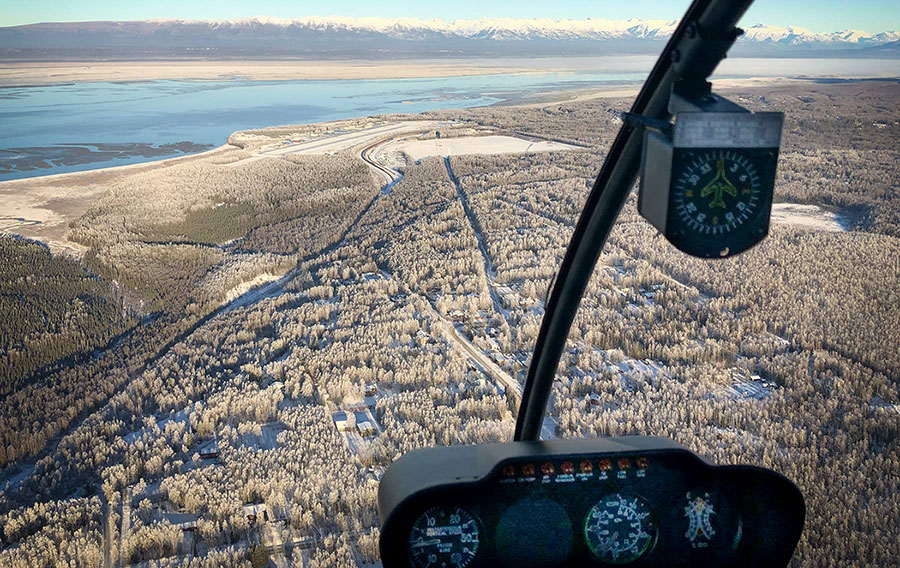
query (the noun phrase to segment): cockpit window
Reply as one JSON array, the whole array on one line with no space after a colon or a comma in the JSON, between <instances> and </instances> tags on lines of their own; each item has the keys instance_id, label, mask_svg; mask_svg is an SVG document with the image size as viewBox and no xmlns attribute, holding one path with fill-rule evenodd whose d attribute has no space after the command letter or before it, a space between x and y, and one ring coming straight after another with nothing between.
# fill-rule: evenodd
<instances>
[{"instance_id":1,"label":"cockpit window","mask_svg":"<svg viewBox=\"0 0 900 568\"><path fill-rule=\"evenodd\" d=\"M547 2L365 7L290 7L266 0L243 7L161 2L140 7L9 1L0 21L0 566L381 566L383 516L380 485L390 467L418 449L451 447L465 464L433 458L421 471L509 496L513 507L476 499L446 507L436 502L408 517L399 564L465 568L500 556L533 563L567 560L561 542L593 561L628 565L654 550L736 555L765 516L745 525L738 504L708 506L757 465L778 482L794 481L804 495L771 490L766 504L787 495L801 527L804 498L809 512L793 563L889 566L900 552L900 392L900 218L898 13L888 5L827 6L800 0L775 10L761 2L745 14L741 39L696 27L692 35L729 54L713 77L711 91L755 113L784 113L768 236L740 256L710 260L684 255L649 222L631 190L594 269L567 338L539 435L588 456L484 450L512 440L549 295L601 166L623 126L666 134L672 119L627 114L686 8L661 2L587 8ZM683 160L681 194L704 207L678 214L710 234L738 224L760 170L722 149ZM662 463L680 493L665 515L656 514L666 484L637 497L618 487L588 503L575 482L636 482ZM525 482L567 484L563 506L547 495L520 499ZM675 442L617 446L612 436L660 436ZM638 516L628 540L604 533L626 523ZM590 440L609 452L633 452L612 459L572 439ZM712 487L711 498L679 466ZM705 552L715 530L729 537ZM526 518L544 515L556 533ZM484 475L468 479L466 463ZM415 478L422 493L438 490Z\"/></svg>"}]
</instances>

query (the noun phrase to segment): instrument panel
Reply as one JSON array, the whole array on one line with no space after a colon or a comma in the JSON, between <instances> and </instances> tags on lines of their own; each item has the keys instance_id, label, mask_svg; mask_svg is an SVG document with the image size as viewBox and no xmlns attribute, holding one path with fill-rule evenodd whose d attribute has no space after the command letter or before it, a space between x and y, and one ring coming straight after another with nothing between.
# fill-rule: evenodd
<instances>
[{"instance_id":1,"label":"instrument panel","mask_svg":"<svg viewBox=\"0 0 900 568\"><path fill-rule=\"evenodd\" d=\"M751 466L714 466L670 440L651 437L618 438L527 442L422 449L403 456L384 475L379 490L379 509L383 522L380 545L383 565L422 568L473 568L485 566L535 567L568 566L786 566L802 531L805 511L802 495L792 482L775 472Z\"/></svg>"}]
</instances>

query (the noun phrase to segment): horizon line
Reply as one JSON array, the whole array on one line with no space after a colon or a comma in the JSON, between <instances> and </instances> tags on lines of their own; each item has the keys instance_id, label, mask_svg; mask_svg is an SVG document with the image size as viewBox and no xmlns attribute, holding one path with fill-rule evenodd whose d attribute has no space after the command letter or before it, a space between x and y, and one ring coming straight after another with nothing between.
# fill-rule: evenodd
<instances>
[{"instance_id":1,"label":"horizon line","mask_svg":"<svg viewBox=\"0 0 900 568\"><path fill-rule=\"evenodd\" d=\"M421 23L438 22L450 24L497 21L520 22L588 22L592 21L618 23L640 22L642 23L657 22L671 25L679 23L680 19L650 18L631 18L625 19L603 18L568 18L534 17L528 18L490 17L447 19L438 17L432 18L372 16L314 15L285 18L261 15L244 17L199 19L189 18L159 18L125 19L52 20L8 25L0 25L0 29L51 24L121 23L147 23L168 22L193 23L232 23L239 22L284 23L319 20L342 20L400 22L414 22ZM858 32L868 35L876 35L884 33L897 33L900 28L886 29L876 32L870 32L856 28L846 28L829 31L814 30L801 25L779 25L757 22L744 27L745 30L760 27L765 27L801 31L817 34L835 34L845 32Z\"/></svg>"}]
</instances>

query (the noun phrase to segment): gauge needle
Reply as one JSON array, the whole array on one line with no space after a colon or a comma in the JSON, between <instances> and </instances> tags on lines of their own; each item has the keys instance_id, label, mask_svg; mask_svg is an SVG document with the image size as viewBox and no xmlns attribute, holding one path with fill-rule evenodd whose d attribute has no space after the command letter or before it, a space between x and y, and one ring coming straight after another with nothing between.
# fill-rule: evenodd
<instances>
[{"instance_id":1,"label":"gauge needle","mask_svg":"<svg viewBox=\"0 0 900 568\"><path fill-rule=\"evenodd\" d=\"M410 546L413 548L429 546L440 544L442 542L438 539L432 539L434 540L424 541L420 541Z\"/></svg>"},{"instance_id":2,"label":"gauge needle","mask_svg":"<svg viewBox=\"0 0 900 568\"><path fill-rule=\"evenodd\" d=\"M614 531L611 536L607 539L607 549L615 549L619 534L618 531Z\"/></svg>"}]
</instances>

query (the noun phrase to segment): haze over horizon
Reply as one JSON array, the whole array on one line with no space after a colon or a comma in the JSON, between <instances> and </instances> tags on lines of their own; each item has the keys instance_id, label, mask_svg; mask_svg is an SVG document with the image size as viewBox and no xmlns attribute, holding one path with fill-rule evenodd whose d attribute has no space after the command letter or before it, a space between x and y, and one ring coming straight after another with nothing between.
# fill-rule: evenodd
<instances>
[{"instance_id":1,"label":"haze over horizon","mask_svg":"<svg viewBox=\"0 0 900 568\"><path fill-rule=\"evenodd\" d=\"M98 0L88 0L76 3L54 0L38 4L21 0L11 0L0 13L0 27L52 22L125 21L156 19L214 20L261 17L290 19L321 15L322 4L307 1L265 0L250 4L229 0L218 2L181 2L166 0L150 3L112 5ZM375 9L371 3L355 0L334 0L328 7L330 16L439 19L450 21L514 16L521 19L542 18L560 19L671 20L680 18L687 4L660 0L637 0L624 4L613 2L585 2L566 0L549 5L544 2L517 2L502 0L487 5L469 0L454 2L433 2L419 6L393 0L382 2ZM770 26L795 26L821 32L830 32L851 29L871 34L900 29L900 4L883 0L861 0L852 4L835 0L818 1L802 0L786 4L768 0L763 0L752 7L740 22L746 27L760 23Z\"/></svg>"}]
</instances>

